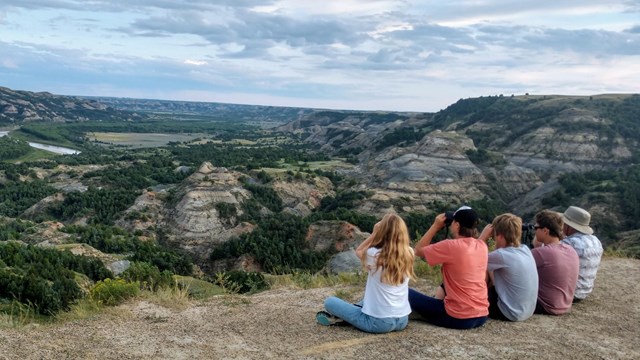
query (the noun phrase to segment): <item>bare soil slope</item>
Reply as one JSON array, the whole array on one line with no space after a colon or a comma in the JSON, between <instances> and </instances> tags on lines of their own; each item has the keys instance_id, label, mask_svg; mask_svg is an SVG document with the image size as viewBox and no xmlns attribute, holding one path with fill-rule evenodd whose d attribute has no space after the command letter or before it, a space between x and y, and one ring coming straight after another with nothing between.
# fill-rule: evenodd
<instances>
[{"instance_id":1,"label":"bare soil slope","mask_svg":"<svg viewBox=\"0 0 640 360\"><path fill-rule=\"evenodd\" d=\"M570 313L560 317L536 315L523 323L508 323L490 320L483 328L463 331L438 328L423 322L412 320L405 331L382 335L367 334L349 327L325 327L315 324L314 317L325 297L335 293L335 288L307 290L291 289L277 289L250 296L222 296L178 310L166 308L140 301L125 304L115 311L106 312L95 318L44 326L30 326L20 329L0 329L0 359L256 359L273 358L299 359L388 358L411 359L415 358L478 359L640 359L640 260L609 258L603 260L594 293L585 301L576 305Z\"/></svg>"}]
</instances>

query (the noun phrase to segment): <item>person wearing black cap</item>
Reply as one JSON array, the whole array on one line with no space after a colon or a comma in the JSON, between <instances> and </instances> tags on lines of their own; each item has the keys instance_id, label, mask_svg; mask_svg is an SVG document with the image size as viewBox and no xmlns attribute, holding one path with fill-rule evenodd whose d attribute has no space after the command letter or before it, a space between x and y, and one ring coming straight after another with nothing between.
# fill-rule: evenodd
<instances>
[{"instance_id":1,"label":"person wearing black cap","mask_svg":"<svg viewBox=\"0 0 640 360\"><path fill-rule=\"evenodd\" d=\"M597 272L603 252L603 248L599 239L593 235L593 229L589 226L591 217L590 213L583 209L575 206L569 206L562 215L564 223L563 230L566 236L561 242L569 245L574 248L579 258L579 273L573 301L575 303L582 301L592 292Z\"/></svg>"},{"instance_id":2,"label":"person wearing black cap","mask_svg":"<svg viewBox=\"0 0 640 360\"><path fill-rule=\"evenodd\" d=\"M458 329L468 329L482 326L488 318L488 297L486 279L488 249L485 243L477 239L478 235L476 228L478 221L477 213L471 208L467 206L463 206L453 213L451 224L449 225L453 238L431 244L432 240L438 231L446 227L447 217L445 213L438 215L429 229L415 246L415 254L425 259L432 266L441 264L445 290L444 299L435 298L423 294L413 289L409 289L409 301L412 311L418 314L427 321L437 326Z\"/></svg>"}]
</instances>

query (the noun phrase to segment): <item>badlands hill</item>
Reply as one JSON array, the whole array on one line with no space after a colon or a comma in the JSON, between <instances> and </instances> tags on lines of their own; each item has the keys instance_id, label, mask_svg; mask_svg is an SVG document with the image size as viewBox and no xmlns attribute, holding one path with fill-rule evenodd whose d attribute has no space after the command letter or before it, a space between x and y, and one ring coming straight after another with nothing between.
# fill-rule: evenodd
<instances>
[{"instance_id":1,"label":"badlands hill","mask_svg":"<svg viewBox=\"0 0 640 360\"><path fill-rule=\"evenodd\" d=\"M259 123L278 124L294 120L308 113L313 113L313 109L215 103L105 97L65 96L52 94L47 92L35 92L15 90L0 86L0 125L17 125L35 122L64 122L87 121L139 121L152 119L164 115L177 114L188 115L192 119L200 116L217 121L229 121Z\"/></svg>"},{"instance_id":2,"label":"badlands hill","mask_svg":"<svg viewBox=\"0 0 640 360\"><path fill-rule=\"evenodd\" d=\"M299 133L308 142L316 144L324 151L358 158L355 174L366 175L366 187L380 193L379 198L404 202L407 207L416 209L430 201L466 200L487 197L501 200L518 213L526 213L528 208L537 206L542 195L550 193L558 187L555 181L563 174L624 167L637 162L640 124L640 95L560 96L526 96L512 97L493 96L461 100L434 114L416 113L361 113L333 111L318 112L284 125L280 129Z\"/></svg>"},{"instance_id":3,"label":"badlands hill","mask_svg":"<svg viewBox=\"0 0 640 360\"><path fill-rule=\"evenodd\" d=\"M83 99L78 97L57 95L46 92L31 92L14 90L0 86L0 126L17 125L33 122L63 122L117 120L135 121L146 118L146 116L126 111L117 110L95 100Z\"/></svg>"}]
</instances>

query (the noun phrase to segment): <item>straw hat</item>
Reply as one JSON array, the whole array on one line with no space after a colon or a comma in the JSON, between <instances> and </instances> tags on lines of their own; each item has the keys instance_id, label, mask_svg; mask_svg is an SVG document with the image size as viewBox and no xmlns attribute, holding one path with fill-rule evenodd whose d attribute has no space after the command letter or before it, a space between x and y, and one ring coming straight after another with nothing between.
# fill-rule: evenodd
<instances>
[{"instance_id":1,"label":"straw hat","mask_svg":"<svg viewBox=\"0 0 640 360\"><path fill-rule=\"evenodd\" d=\"M589 226L591 217L590 213L583 209L575 206L570 206L562 215L564 223L578 231L585 234L593 234L593 229Z\"/></svg>"}]
</instances>

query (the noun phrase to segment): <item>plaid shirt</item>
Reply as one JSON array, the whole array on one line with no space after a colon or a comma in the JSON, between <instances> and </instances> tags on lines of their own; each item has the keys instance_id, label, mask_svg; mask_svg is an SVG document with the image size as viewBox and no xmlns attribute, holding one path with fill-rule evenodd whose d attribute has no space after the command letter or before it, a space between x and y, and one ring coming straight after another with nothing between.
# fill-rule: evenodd
<instances>
[{"instance_id":1,"label":"plaid shirt","mask_svg":"<svg viewBox=\"0 0 640 360\"><path fill-rule=\"evenodd\" d=\"M562 240L562 242L571 246L575 249L579 257L579 275L574 297L580 299L584 299L588 294L592 292L597 272L603 252L603 248L599 239L595 236L577 232Z\"/></svg>"}]
</instances>

